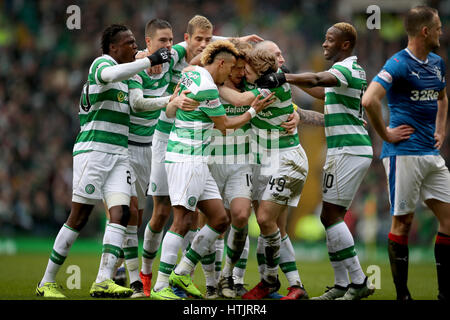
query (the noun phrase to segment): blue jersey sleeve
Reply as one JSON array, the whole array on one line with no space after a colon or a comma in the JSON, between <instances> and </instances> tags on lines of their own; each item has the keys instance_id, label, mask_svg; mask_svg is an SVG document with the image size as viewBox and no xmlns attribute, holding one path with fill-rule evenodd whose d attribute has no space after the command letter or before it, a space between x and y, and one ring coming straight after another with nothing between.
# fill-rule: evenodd
<instances>
[{"instance_id":1,"label":"blue jersey sleeve","mask_svg":"<svg viewBox=\"0 0 450 320\"><path fill-rule=\"evenodd\" d=\"M391 88L394 82L400 78L405 74L405 65L398 59L394 56L389 59L385 64L382 69L372 80L381 84L387 92Z\"/></svg>"}]
</instances>

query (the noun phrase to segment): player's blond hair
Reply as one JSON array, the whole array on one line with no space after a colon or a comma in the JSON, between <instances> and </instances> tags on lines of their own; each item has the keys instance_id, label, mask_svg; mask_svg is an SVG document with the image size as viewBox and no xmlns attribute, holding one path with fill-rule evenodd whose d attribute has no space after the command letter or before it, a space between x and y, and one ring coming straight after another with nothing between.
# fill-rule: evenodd
<instances>
[{"instance_id":1,"label":"player's blond hair","mask_svg":"<svg viewBox=\"0 0 450 320\"><path fill-rule=\"evenodd\" d=\"M276 56L271 52L267 50L260 48L256 48L247 53L246 57L246 61L254 70L259 77L267 73L277 72L278 68L278 64Z\"/></svg>"},{"instance_id":2,"label":"player's blond hair","mask_svg":"<svg viewBox=\"0 0 450 320\"><path fill-rule=\"evenodd\" d=\"M224 58L231 56L235 57L237 59L239 55L239 52L231 42L227 40L217 40L207 45L205 49L203 50L201 58L201 64L205 66L213 63L216 57Z\"/></svg>"},{"instance_id":3,"label":"player's blond hair","mask_svg":"<svg viewBox=\"0 0 450 320\"><path fill-rule=\"evenodd\" d=\"M187 29L187 33L191 36L194 34L195 30L199 29L204 30L209 30L213 31L213 26L211 22L205 17L200 15L195 15L188 23Z\"/></svg>"},{"instance_id":4,"label":"player's blond hair","mask_svg":"<svg viewBox=\"0 0 450 320\"><path fill-rule=\"evenodd\" d=\"M237 58L240 58L245 59L246 55L253 49L253 46L249 43L248 42L239 40L239 38L229 38L228 40L234 45L237 50L239 54Z\"/></svg>"},{"instance_id":5,"label":"player's blond hair","mask_svg":"<svg viewBox=\"0 0 450 320\"><path fill-rule=\"evenodd\" d=\"M345 40L350 42L350 46L352 50L353 49L356 43L357 37L357 33L355 28L352 24L345 22L340 22L335 24L331 27L337 28L336 29L340 30Z\"/></svg>"}]
</instances>

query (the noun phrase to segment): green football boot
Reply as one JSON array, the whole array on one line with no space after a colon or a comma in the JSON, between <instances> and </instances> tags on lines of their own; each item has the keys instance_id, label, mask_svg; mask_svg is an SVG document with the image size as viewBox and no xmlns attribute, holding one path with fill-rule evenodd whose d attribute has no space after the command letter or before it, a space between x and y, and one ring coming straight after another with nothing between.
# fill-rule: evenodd
<instances>
[{"instance_id":1,"label":"green football boot","mask_svg":"<svg viewBox=\"0 0 450 320\"><path fill-rule=\"evenodd\" d=\"M168 286L158 291L154 291L154 289L151 290L150 298L156 300L184 300L175 294L170 286Z\"/></svg>"},{"instance_id":2,"label":"green football boot","mask_svg":"<svg viewBox=\"0 0 450 320\"><path fill-rule=\"evenodd\" d=\"M124 298L129 297L133 294L133 290L116 284L112 279L108 279L104 281L99 283L94 282L90 290L90 296L97 298L101 297L112 298Z\"/></svg>"},{"instance_id":3,"label":"green football boot","mask_svg":"<svg viewBox=\"0 0 450 320\"><path fill-rule=\"evenodd\" d=\"M37 296L41 296L47 298L68 298L61 292L61 288L57 283L53 282L47 282L41 287L39 287L39 282L36 290L36 294Z\"/></svg>"},{"instance_id":4,"label":"green football boot","mask_svg":"<svg viewBox=\"0 0 450 320\"><path fill-rule=\"evenodd\" d=\"M203 299L203 295L193 283L191 278L190 275L177 275L173 270L169 278L169 284L174 287L176 287L184 291L187 295L192 297L195 298Z\"/></svg>"}]
</instances>

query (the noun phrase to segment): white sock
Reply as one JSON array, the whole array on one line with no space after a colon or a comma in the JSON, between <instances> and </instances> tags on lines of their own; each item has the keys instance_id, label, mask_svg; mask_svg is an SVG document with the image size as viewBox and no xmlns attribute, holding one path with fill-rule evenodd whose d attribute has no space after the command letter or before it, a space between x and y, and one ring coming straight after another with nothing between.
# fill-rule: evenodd
<instances>
[{"instance_id":1,"label":"white sock","mask_svg":"<svg viewBox=\"0 0 450 320\"><path fill-rule=\"evenodd\" d=\"M217 281L215 275L215 265L216 251L216 247L217 239L210 247L205 256L201 258L201 263L205 278L206 286L211 286L216 287L217 285Z\"/></svg>"},{"instance_id":2,"label":"white sock","mask_svg":"<svg viewBox=\"0 0 450 320\"><path fill-rule=\"evenodd\" d=\"M55 279L58 272L61 266L64 262L72 245L78 237L79 232L71 228L64 224L61 228L55 240L51 254L43 277L40 283L40 287L47 282L56 282Z\"/></svg>"},{"instance_id":3,"label":"white sock","mask_svg":"<svg viewBox=\"0 0 450 320\"><path fill-rule=\"evenodd\" d=\"M119 257L123 242L125 237L126 227L119 224L109 223L106 228L103 240L103 247L100 265L96 280L96 283L99 283L108 279L112 279L115 265Z\"/></svg>"},{"instance_id":4,"label":"white sock","mask_svg":"<svg viewBox=\"0 0 450 320\"><path fill-rule=\"evenodd\" d=\"M264 241L262 236L261 233L258 237L257 242L257 255L258 271L260 275L261 280L262 279L265 272L266 266L266 261L264 249Z\"/></svg>"},{"instance_id":5,"label":"white sock","mask_svg":"<svg viewBox=\"0 0 450 320\"><path fill-rule=\"evenodd\" d=\"M266 259L266 267L264 275L265 280L270 283L275 283L277 279L279 263L280 255L281 238L279 228L275 233L268 235L262 235L264 242L264 251Z\"/></svg>"},{"instance_id":6,"label":"white sock","mask_svg":"<svg viewBox=\"0 0 450 320\"><path fill-rule=\"evenodd\" d=\"M302 284L299 273L297 268L295 256L295 252L289 237L287 234L281 241L280 254L280 268L285 275L288 281L290 287L295 286L302 286Z\"/></svg>"},{"instance_id":7,"label":"white sock","mask_svg":"<svg viewBox=\"0 0 450 320\"><path fill-rule=\"evenodd\" d=\"M146 228L145 228L143 245L142 262L141 270L143 274L148 274L152 273L152 268L153 262L157 255L163 236L163 229L159 232L152 231L148 223Z\"/></svg>"},{"instance_id":8,"label":"white sock","mask_svg":"<svg viewBox=\"0 0 450 320\"><path fill-rule=\"evenodd\" d=\"M225 264L221 274L225 277L232 276L234 266L237 263L244 248L247 234L247 230L245 227L240 229L235 227L232 224L227 239L226 253L225 258Z\"/></svg>"},{"instance_id":9,"label":"white sock","mask_svg":"<svg viewBox=\"0 0 450 320\"><path fill-rule=\"evenodd\" d=\"M347 286L349 282L348 275L343 271L342 264L348 272L353 283L358 284L363 283L365 276L359 263L359 261L354 248L354 242L353 237L344 220L327 228L326 231L328 252L329 250L330 261L335 262L333 266L335 273L335 284L342 286Z\"/></svg>"},{"instance_id":10,"label":"white sock","mask_svg":"<svg viewBox=\"0 0 450 320\"><path fill-rule=\"evenodd\" d=\"M239 260L233 269L233 275L234 283L237 284L244 284L244 279L247 262L248 258L249 250L249 237L247 233L246 241L245 245Z\"/></svg>"},{"instance_id":11,"label":"white sock","mask_svg":"<svg viewBox=\"0 0 450 320\"><path fill-rule=\"evenodd\" d=\"M223 238L218 238L215 242L215 253L216 251L215 258L215 277L217 283L219 279L221 274L223 257L225 242Z\"/></svg>"},{"instance_id":12,"label":"white sock","mask_svg":"<svg viewBox=\"0 0 450 320\"><path fill-rule=\"evenodd\" d=\"M209 249L220 235L220 233L216 231L206 224L197 234L193 242L191 247L188 251L183 257L180 262L175 269L175 273L181 275L185 275L191 273L195 266L203 256L205 256Z\"/></svg>"},{"instance_id":13,"label":"white sock","mask_svg":"<svg viewBox=\"0 0 450 320\"><path fill-rule=\"evenodd\" d=\"M171 273L174 268L178 258L178 253L182 246L183 242L183 237L180 235L170 231L168 231L165 236L162 242L161 255L160 263L159 268L157 280L154 287L154 290L157 291L161 290L169 285L169 277Z\"/></svg>"},{"instance_id":14,"label":"white sock","mask_svg":"<svg viewBox=\"0 0 450 320\"><path fill-rule=\"evenodd\" d=\"M130 283L131 284L136 281L141 281L139 275L139 270L138 247L138 238L137 229L138 229L136 225L128 225L126 231L125 237L123 245L123 249L125 257L125 261L128 272Z\"/></svg>"},{"instance_id":15,"label":"white sock","mask_svg":"<svg viewBox=\"0 0 450 320\"><path fill-rule=\"evenodd\" d=\"M183 245L182 246L182 251L184 255L190 247L192 243L192 242L196 235L198 231L199 230L195 229L193 230L189 230L184 237Z\"/></svg>"}]
</instances>

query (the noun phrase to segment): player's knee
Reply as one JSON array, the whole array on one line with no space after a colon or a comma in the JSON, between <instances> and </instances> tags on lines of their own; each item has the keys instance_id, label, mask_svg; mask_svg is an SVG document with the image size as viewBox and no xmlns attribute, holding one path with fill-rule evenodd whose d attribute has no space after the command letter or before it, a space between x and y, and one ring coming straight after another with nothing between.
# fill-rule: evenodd
<instances>
[{"instance_id":1,"label":"player's knee","mask_svg":"<svg viewBox=\"0 0 450 320\"><path fill-rule=\"evenodd\" d=\"M275 223L276 225L276 221L274 221L274 219L270 217L270 215L265 214L261 214L257 216L257 221L260 228L261 229L263 230L268 229Z\"/></svg>"},{"instance_id":2,"label":"player's knee","mask_svg":"<svg viewBox=\"0 0 450 320\"><path fill-rule=\"evenodd\" d=\"M221 233L225 232L228 228L231 222L231 220L226 213L225 215L222 215L216 219L215 219L213 228L220 233Z\"/></svg>"},{"instance_id":3,"label":"player's knee","mask_svg":"<svg viewBox=\"0 0 450 320\"><path fill-rule=\"evenodd\" d=\"M241 228L248 224L248 218L249 218L246 210L239 210L233 214L232 217L232 223L237 227Z\"/></svg>"}]
</instances>

